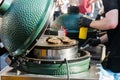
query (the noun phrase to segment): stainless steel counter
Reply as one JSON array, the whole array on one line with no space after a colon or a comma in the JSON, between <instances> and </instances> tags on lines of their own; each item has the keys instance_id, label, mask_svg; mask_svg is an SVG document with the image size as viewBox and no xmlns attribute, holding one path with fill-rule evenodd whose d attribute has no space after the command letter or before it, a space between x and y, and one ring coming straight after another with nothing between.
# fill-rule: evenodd
<instances>
[{"instance_id":1,"label":"stainless steel counter","mask_svg":"<svg viewBox=\"0 0 120 80\"><path fill-rule=\"evenodd\" d=\"M1 80L98 80L99 76L99 65L95 64L96 65L91 65L90 69L88 71L82 72L78 74L73 74L69 75L69 77L66 75L56 75L58 76L50 75L46 75L34 74L30 74L23 72L19 72L21 71L16 70L11 67L8 66L3 69L0 73Z\"/></svg>"}]
</instances>

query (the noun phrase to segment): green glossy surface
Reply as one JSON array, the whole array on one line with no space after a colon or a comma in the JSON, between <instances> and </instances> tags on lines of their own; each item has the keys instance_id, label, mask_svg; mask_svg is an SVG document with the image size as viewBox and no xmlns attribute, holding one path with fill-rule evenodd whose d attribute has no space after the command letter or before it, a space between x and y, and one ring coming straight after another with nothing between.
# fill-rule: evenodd
<instances>
[{"instance_id":1,"label":"green glossy surface","mask_svg":"<svg viewBox=\"0 0 120 80\"><path fill-rule=\"evenodd\" d=\"M39 74L54 75L64 75L68 73L67 68L67 67L66 63L56 64L38 64L31 62L25 62L27 63L22 65L22 66L24 70L30 73ZM68 63L69 68L69 72L70 74L74 74L86 71L90 68L89 67L90 58L86 58L88 59L85 59L81 61L79 61Z\"/></svg>"},{"instance_id":2,"label":"green glossy surface","mask_svg":"<svg viewBox=\"0 0 120 80\"><path fill-rule=\"evenodd\" d=\"M4 1L0 7L0 13L3 13L7 11L10 7L13 0L4 0ZM2 1L3 0L1 0L1 1Z\"/></svg>"},{"instance_id":3,"label":"green glossy surface","mask_svg":"<svg viewBox=\"0 0 120 80\"><path fill-rule=\"evenodd\" d=\"M51 12L53 8L53 2L55 1L51 0L13 0L13 1L10 7L6 13L4 14L1 28L0 29L0 37L5 47L10 53L11 55L16 56L20 55L26 51L30 46L31 44L35 44L33 42L35 41L39 34L40 36L42 31L46 26L45 25L50 16Z\"/></svg>"}]
</instances>

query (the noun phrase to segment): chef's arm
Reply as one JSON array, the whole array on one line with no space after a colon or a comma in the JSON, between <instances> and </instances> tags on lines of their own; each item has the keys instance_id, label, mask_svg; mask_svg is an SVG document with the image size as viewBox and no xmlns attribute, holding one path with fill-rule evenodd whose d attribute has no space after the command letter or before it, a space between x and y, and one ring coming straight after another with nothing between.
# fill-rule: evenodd
<instances>
[{"instance_id":1,"label":"chef's arm","mask_svg":"<svg viewBox=\"0 0 120 80\"><path fill-rule=\"evenodd\" d=\"M93 21L90 23L90 27L102 30L115 29L117 27L118 23L118 10L116 9L114 9L106 13L105 17L103 19L99 20Z\"/></svg>"},{"instance_id":2,"label":"chef's arm","mask_svg":"<svg viewBox=\"0 0 120 80\"><path fill-rule=\"evenodd\" d=\"M83 26L90 27L98 29L103 30L115 29L117 27L118 23L118 10L116 9L112 9L114 10L111 10L106 13L104 18L100 20L96 20L94 21L89 18L82 16L80 19L80 25Z\"/></svg>"}]
</instances>

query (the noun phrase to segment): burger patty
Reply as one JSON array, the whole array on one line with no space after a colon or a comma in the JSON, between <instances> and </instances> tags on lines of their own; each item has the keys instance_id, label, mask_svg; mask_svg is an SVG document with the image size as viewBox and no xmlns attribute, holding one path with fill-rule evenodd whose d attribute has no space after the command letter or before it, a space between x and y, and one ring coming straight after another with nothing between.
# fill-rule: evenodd
<instances>
[{"instance_id":1,"label":"burger patty","mask_svg":"<svg viewBox=\"0 0 120 80\"><path fill-rule=\"evenodd\" d=\"M50 44L62 44L62 41L58 38L55 36L51 36L47 38L46 41Z\"/></svg>"},{"instance_id":2,"label":"burger patty","mask_svg":"<svg viewBox=\"0 0 120 80\"><path fill-rule=\"evenodd\" d=\"M76 44L76 40L71 39L68 37L64 36L60 37L56 36L50 36L45 40L50 44Z\"/></svg>"}]
</instances>

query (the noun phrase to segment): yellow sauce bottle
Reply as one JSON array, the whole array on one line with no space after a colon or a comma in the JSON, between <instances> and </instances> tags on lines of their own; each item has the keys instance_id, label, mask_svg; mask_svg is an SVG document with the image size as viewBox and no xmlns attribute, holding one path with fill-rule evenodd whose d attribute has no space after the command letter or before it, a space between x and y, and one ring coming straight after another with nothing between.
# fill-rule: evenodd
<instances>
[{"instance_id":1,"label":"yellow sauce bottle","mask_svg":"<svg viewBox=\"0 0 120 80\"><path fill-rule=\"evenodd\" d=\"M87 37L88 28L86 27L80 27L79 34L79 39L86 39Z\"/></svg>"}]
</instances>

